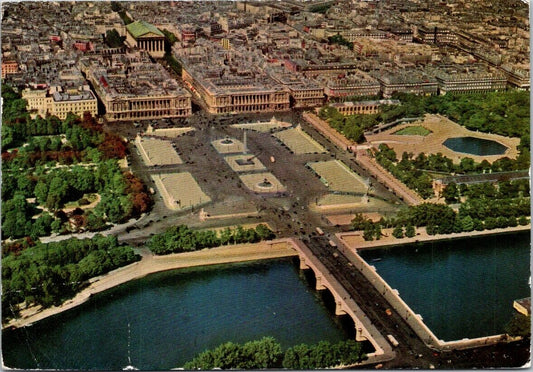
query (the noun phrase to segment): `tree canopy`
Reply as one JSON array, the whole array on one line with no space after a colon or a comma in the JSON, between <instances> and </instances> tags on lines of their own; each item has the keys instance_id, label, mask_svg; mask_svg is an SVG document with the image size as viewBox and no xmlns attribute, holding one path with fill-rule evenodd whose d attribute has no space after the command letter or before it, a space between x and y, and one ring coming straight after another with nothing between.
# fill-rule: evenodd
<instances>
[{"instance_id":1,"label":"tree canopy","mask_svg":"<svg viewBox=\"0 0 533 372\"><path fill-rule=\"evenodd\" d=\"M170 227L165 233L158 234L149 239L147 243L148 248L153 252L157 254L162 254L177 253L196 250L230 244L247 243L254 243L263 240L272 239L274 236L273 232L264 225L260 224L256 228L244 229L241 225L234 229L227 228L219 233L211 230L193 230L184 225Z\"/></svg>"},{"instance_id":2,"label":"tree canopy","mask_svg":"<svg viewBox=\"0 0 533 372\"><path fill-rule=\"evenodd\" d=\"M4 318L17 316L17 311L20 304L33 305L40 305L44 307L60 304L85 286L88 279L108 272L116 268L136 261L140 259L129 246L120 246L116 237L97 235L91 239L71 239L49 243L27 241L11 244L19 247L3 247L2 268L2 314Z\"/></svg>"},{"instance_id":3,"label":"tree canopy","mask_svg":"<svg viewBox=\"0 0 533 372\"><path fill-rule=\"evenodd\" d=\"M364 359L365 355L362 350L361 344L353 340L341 341L335 344L326 341L322 341L315 345L300 344L290 348L282 353L281 345L271 337L265 337L260 340L247 342L241 345L229 341L211 350L207 350L201 353L191 361L185 364L184 368L190 370L194 369L211 370L218 368L223 369L264 369L268 368L305 369L315 369L333 367L341 365L351 365Z\"/></svg>"}]
</instances>

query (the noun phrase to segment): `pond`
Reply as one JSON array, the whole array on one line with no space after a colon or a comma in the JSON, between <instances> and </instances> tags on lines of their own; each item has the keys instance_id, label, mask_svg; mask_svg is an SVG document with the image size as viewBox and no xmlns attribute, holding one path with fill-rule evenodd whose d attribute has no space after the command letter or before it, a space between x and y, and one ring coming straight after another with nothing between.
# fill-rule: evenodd
<instances>
[{"instance_id":1,"label":"pond","mask_svg":"<svg viewBox=\"0 0 533 372\"><path fill-rule=\"evenodd\" d=\"M481 156L498 155L503 155L508 148L500 143L495 141L488 140L475 137L457 137L455 138L449 138L442 144L446 147L456 152Z\"/></svg>"}]
</instances>

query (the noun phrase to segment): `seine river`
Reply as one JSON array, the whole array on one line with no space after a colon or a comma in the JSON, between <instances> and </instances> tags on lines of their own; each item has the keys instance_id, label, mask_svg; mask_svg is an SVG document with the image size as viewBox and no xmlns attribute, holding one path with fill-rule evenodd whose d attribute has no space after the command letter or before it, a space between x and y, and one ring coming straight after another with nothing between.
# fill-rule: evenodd
<instances>
[{"instance_id":1,"label":"seine river","mask_svg":"<svg viewBox=\"0 0 533 372\"><path fill-rule=\"evenodd\" d=\"M392 287L398 290L403 300L417 313L421 315L428 326L438 338L446 341L500 334L515 311L512 306L514 300L531 296L531 291L528 283L530 276L530 232L516 234L468 239L374 250L361 251L361 256L370 264L375 266L378 272Z\"/></svg>"},{"instance_id":2,"label":"seine river","mask_svg":"<svg viewBox=\"0 0 533 372\"><path fill-rule=\"evenodd\" d=\"M202 351L228 341L241 343L271 335L286 348L302 343L316 343L322 340L335 342L348 338L348 333L327 308L323 301L300 274L297 266L289 259L211 267L207 269L183 270L154 274L97 295L88 302L72 310L44 320L24 329L6 332L2 339L4 363L7 367L59 369L104 369L119 370L128 365L128 338L132 365L141 369L167 369L179 367ZM128 322L130 326L130 337L128 337Z\"/></svg>"},{"instance_id":3,"label":"seine river","mask_svg":"<svg viewBox=\"0 0 533 372\"><path fill-rule=\"evenodd\" d=\"M142 369L167 369L179 367L202 351L228 341L243 342L273 335L285 348L304 342L310 344L323 340L334 342L351 337L349 321L342 325L308 283L291 260L287 259L161 273L128 283L98 295L79 307L37 323L31 327L4 332L2 340L4 364L9 367L59 369L121 369L128 364L128 339L132 365ZM484 336L499 333L513 314L512 301L530 295L528 281L530 274L530 233L517 234L367 251L361 253L394 288L398 289L402 297L425 321L438 337L447 341L469 337Z\"/></svg>"}]
</instances>

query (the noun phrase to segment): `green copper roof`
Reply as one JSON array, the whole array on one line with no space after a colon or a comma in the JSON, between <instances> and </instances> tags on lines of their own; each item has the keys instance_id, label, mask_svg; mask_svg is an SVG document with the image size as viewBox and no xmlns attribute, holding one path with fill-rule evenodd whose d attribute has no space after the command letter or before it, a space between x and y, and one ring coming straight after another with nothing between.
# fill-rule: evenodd
<instances>
[{"instance_id":1,"label":"green copper roof","mask_svg":"<svg viewBox=\"0 0 533 372\"><path fill-rule=\"evenodd\" d=\"M157 28L155 26L144 21L135 21L135 22L128 24L126 27L129 33L135 38L137 38L149 33L153 33L160 36L164 36L164 34Z\"/></svg>"}]
</instances>

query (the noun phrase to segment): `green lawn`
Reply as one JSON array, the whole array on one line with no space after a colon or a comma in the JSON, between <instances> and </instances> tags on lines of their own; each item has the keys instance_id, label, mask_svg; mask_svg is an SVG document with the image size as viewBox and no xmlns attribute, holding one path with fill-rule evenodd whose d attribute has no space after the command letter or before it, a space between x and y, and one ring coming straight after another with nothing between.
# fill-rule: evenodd
<instances>
[{"instance_id":1,"label":"green lawn","mask_svg":"<svg viewBox=\"0 0 533 372\"><path fill-rule=\"evenodd\" d=\"M424 127L420 126L410 126L405 128L404 128L394 133L396 135L413 135L426 136L432 132Z\"/></svg>"}]
</instances>

